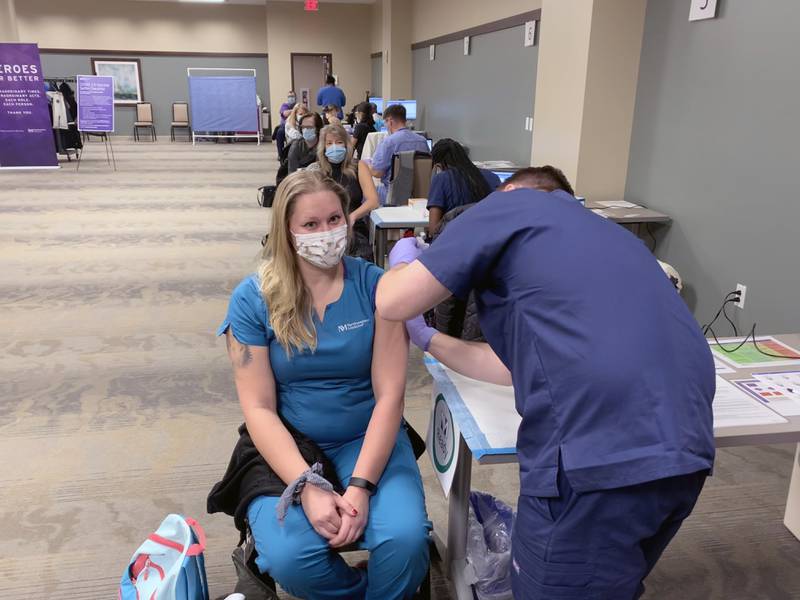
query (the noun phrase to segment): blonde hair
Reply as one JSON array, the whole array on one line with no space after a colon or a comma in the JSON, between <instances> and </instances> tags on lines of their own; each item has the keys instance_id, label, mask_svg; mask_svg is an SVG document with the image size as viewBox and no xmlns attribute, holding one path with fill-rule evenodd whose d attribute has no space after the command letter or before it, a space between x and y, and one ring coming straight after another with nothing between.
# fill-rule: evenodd
<instances>
[{"instance_id":1,"label":"blonde hair","mask_svg":"<svg viewBox=\"0 0 800 600\"><path fill-rule=\"evenodd\" d=\"M297 103L292 110L288 117L286 122L292 127L296 129L299 129L297 120L297 116L300 111L305 111L305 115L310 113L310 109L303 104Z\"/></svg>"},{"instance_id":2,"label":"blonde hair","mask_svg":"<svg viewBox=\"0 0 800 600\"><path fill-rule=\"evenodd\" d=\"M294 350L301 352L307 348L314 352L317 346L317 336L313 321L313 304L311 295L302 278L289 223L297 201L303 195L323 191L330 191L336 194L341 204L342 210L349 225L348 211L349 197L345 189L318 171L298 171L287 176L277 188L272 208L272 219L271 228L258 270L260 290L268 308L270 325L278 341L290 357Z\"/></svg>"},{"instance_id":3,"label":"blonde hair","mask_svg":"<svg viewBox=\"0 0 800 600\"><path fill-rule=\"evenodd\" d=\"M324 127L320 132L317 150L317 157L319 165L319 170L326 176L331 177L333 168L325 153L327 135L331 134L339 141L344 143L347 150L347 154L345 160L341 163L342 173L353 179L357 177L353 162L353 146L349 135L343 126L330 124Z\"/></svg>"}]
</instances>

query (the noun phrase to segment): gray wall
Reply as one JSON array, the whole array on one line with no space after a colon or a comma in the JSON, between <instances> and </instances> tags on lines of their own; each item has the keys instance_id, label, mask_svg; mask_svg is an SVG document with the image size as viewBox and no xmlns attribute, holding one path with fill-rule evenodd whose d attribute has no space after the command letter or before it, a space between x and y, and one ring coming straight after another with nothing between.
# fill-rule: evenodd
<instances>
[{"instance_id":1,"label":"gray wall","mask_svg":"<svg viewBox=\"0 0 800 600\"><path fill-rule=\"evenodd\" d=\"M786 0L721 2L718 19L688 23L690 0L649 0L647 11L627 184L626 198L668 213L675 220L659 242L658 256L674 264L690 287L687 299L702 323L713 317L725 294L741 283L748 286L745 309L731 311L747 329L756 320L759 333L800 331L800 196L800 150L800 81L798 77L797 24L800 20L800 1Z\"/></svg>"},{"instance_id":2,"label":"gray wall","mask_svg":"<svg viewBox=\"0 0 800 600\"><path fill-rule=\"evenodd\" d=\"M437 45L435 61L430 61L428 47L413 51L413 93L418 102L419 119L416 127L428 131L434 140L450 136L468 147L472 158L478 160L509 160L526 165L530 164L531 133L524 130L525 117L533 115L534 95L538 58L538 46L523 47L524 29L522 25L510 29L472 37L470 56L463 56L463 40Z\"/></svg>"},{"instance_id":3,"label":"gray wall","mask_svg":"<svg viewBox=\"0 0 800 600\"><path fill-rule=\"evenodd\" d=\"M269 107L269 89L267 59L254 57L198 57L174 55L162 56L141 56L131 54L124 57L140 59L144 101L153 103L154 119L158 133L168 135L170 127L172 102L189 101L187 67L244 68L255 68L257 72L257 88L264 104ZM74 76L80 74L92 74L91 56L83 54L52 54L42 51L41 58L45 77ZM117 106L115 110L115 127L117 135L131 135L135 114L135 106Z\"/></svg>"},{"instance_id":4,"label":"gray wall","mask_svg":"<svg viewBox=\"0 0 800 600\"><path fill-rule=\"evenodd\" d=\"M370 90L372 96L382 96L382 83L383 61L382 56L381 56L371 58L371 86Z\"/></svg>"}]
</instances>

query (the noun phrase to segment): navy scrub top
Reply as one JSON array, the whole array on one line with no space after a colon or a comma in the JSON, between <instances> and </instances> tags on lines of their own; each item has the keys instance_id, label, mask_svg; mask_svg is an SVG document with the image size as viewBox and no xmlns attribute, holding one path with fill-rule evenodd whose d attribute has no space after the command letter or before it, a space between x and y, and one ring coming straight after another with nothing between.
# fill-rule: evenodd
<instances>
[{"instance_id":1,"label":"navy scrub top","mask_svg":"<svg viewBox=\"0 0 800 600\"><path fill-rule=\"evenodd\" d=\"M481 200L481 198L473 199L466 181L459 171L452 169L447 169L433 176L430 187L427 204L427 208L436 207L441 208L444 214L457 207ZM499 177L491 171L483 169L479 169L489 187L490 193L496 190L501 184Z\"/></svg>"},{"instance_id":2,"label":"navy scrub top","mask_svg":"<svg viewBox=\"0 0 800 600\"><path fill-rule=\"evenodd\" d=\"M313 318L318 340L316 351L293 352L291 358L276 339L269 323L268 309L261 294L257 275L248 276L235 289L230 300L227 316L217 332L220 336L230 327L235 338L242 344L267 347L276 386L279 415L325 450L354 440L365 434L375 404L371 375L375 314L375 291L383 270L363 259L344 256L344 286L340 298L327 306L323 322L314 314Z\"/></svg>"},{"instance_id":3,"label":"navy scrub top","mask_svg":"<svg viewBox=\"0 0 800 600\"><path fill-rule=\"evenodd\" d=\"M560 456L567 479L577 492L617 488L712 468L714 453L711 406L715 390L715 371L709 347L689 310L644 244L624 228L588 211L566 194L525 189L494 193L454 220L419 260L451 292L462 299L474 288L481 328L490 345L512 374L517 409L523 418L517 437L522 494L547 497L558 496L556 481Z\"/></svg>"}]
</instances>

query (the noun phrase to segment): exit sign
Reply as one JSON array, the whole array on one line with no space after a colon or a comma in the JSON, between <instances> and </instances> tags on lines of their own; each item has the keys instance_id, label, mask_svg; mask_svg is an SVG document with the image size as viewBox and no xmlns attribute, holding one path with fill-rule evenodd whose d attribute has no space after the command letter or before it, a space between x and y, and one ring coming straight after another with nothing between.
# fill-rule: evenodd
<instances>
[{"instance_id":1,"label":"exit sign","mask_svg":"<svg viewBox=\"0 0 800 600\"><path fill-rule=\"evenodd\" d=\"M305 10L308 11L318 11L318 0L305 0Z\"/></svg>"}]
</instances>

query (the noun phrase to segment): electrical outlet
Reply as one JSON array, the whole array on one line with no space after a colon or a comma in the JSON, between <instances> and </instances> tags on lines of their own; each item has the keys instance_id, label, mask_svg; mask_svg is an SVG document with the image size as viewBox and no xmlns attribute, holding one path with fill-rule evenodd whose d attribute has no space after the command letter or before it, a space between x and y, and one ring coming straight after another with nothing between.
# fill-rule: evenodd
<instances>
[{"instance_id":1,"label":"electrical outlet","mask_svg":"<svg viewBox=\"0 0 800 600\"><path fill-rule=\"evenodd\" d=\"M745 303L747 287L742 284L737 284L736 291L741 293L740 294L736 302L734 302L734 305L743 310Z\"/></svg>"}]
</instances>

